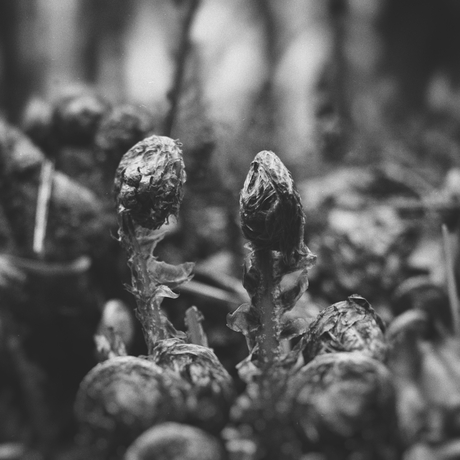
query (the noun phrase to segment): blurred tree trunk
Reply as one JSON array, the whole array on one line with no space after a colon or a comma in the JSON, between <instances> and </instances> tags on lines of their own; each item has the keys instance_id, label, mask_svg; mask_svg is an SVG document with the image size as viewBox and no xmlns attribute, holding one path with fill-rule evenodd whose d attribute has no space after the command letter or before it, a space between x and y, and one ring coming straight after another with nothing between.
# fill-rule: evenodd
<instances>
[{"instance_id":1,"label":"blurred tree trunk","mask_svg":"<svg viewBox=\"0 0 460 460\"><path fill-rule=\"evenodd\" d=\"M33 92L38 88L39 60L37 56L34 35L37 16L37 6L35 0L1 0L0 5L0 22L1 70L1 89L0 102L7 118L13 123L17 123L26 101Z\"/></svg>"},{"instance_id":2,"label":"blurred tree trunk","mask_svg":"<svg viewBox=\"0 0 460 460\"><path fill-rule=\"evenodd\" d=\"M392 87L393 94L390 102L392 115L401 115L405 112L420 109L423 105L427 86L431 77L442 57L444 50L439 49L444 33L439 34L437 30L441 24L442 8L439 3L431 0L387 0L380 19L378 30L381 36L383 45L383 54L379 69L383 78L387 78Z\"/></svg>"},{"instance_id":3,"label":"blurred tree trunk","mask_svg":"<svg viewBox=\"0 0 460 460\"><path fill-rule=\"evenodd\" d=\"M316 110L319 145L322 157L325 161L340 162L345 156L350 145L351 127L350 106L348 80L348 63L346 49L347 37L346 18L348 10L348 0L328 0L328 19L332 40L332 45L330 55L325 67L322 77L318 83L318 97Z\"/></svg>"},{"instance_id":4,"label":"blurred tree trunk","mask_svg":"<svg viewBox=\"0 0 460 460\"><path fill-rule=\"evenodd\" d=\"M102 93L114 100L123 100L125 93L125 86L123 69L124 65L125 36L128 25L132 19L134 6L133 0L82 0L79 5L78 22L80 30L79 44L82 63L84 80L99 87Z\"/></svg>"},{"instance_id":5,"label":"blurred tree trunk","mask_svg":"<svg viewBox=\"0 0 460 460\"><path fill-rule=\"evenodd\" d=\"M188 61L193 50L190 34L193 22L200 5L200 0L189 0L178 5L180 19L179 23L178 44L174 60L174 71L171 85L167 95L169 103L169 108L165 117L163 129L163 134L167 136L171 136L174 129L177 118L182 92L184 89L184 83Z\"/></svg>"},{"instance_id":6,"label":"blurred tree trunk","mask_svg":"<svg viewBox=\"0 0 460 460\"><path fill-rule=\"evenodd\" d=\"M247 126L247 132L249 147L252 151L254 156L259 150L272 150L277 152L278 148L276 122L277 117L274 90L274 83L276 68L279 56L279 37L278 30L279 26L271 0L254 0L254 14L260 22L263 35L264 50L263 51L266 65L262 83L258 93L253 101L249 122Z\"/></svg>"},{"instance_id":7,"label":"blurred tree trunk","mask_svg":"<svg viewBox=\"0 0 460 460\"><path fill-rule=\"evenodd\" d=\"M387 0L381 14L378 30L382 39L383 47L383 53L380 70L383 76L390 78L394 88L394 97L391 102L396 105L397 112L416 111L422 108L426 104L427 88L434 74L438 72L445 72L458 78L459 70L458 44L460 39L458 24L460 9L450 0Z\"/></svg>"}]
</instances>

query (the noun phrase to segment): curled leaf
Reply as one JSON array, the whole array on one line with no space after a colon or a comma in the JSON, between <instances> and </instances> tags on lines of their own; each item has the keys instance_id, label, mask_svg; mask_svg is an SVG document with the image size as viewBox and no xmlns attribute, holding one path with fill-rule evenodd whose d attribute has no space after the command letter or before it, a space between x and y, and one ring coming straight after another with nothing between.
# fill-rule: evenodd
<instances>
[{"instance_id":1,"label":"curled leaf","mask_svg":"<svg viewBox=\"0 0 460 460\"><path fill-rule=\"evenodd\" d=\"M258 287L260 283L260 273L255 263L254 262L254 258L252 253L250 256L246 258L245 263L243 267L243 286L248 293L251 298L255 296L257 292Z\"/></svg>"},{"instance_id":2,"label":"curled leaf","mask_svg":"<svg viewBox=\"0 0 460 460\"><path fill-rule=\"evenodd\" d=\"M284 311L288 311L292 309L300 298L305 292L309 285L307 268L299 272L295 278L295 281L283 289L283 286L280 293L278 302Z\"/></svg>"},{"instance_id":3,"label":"curled leaf","mask_svg":"<svg viewBox=\"0 0 460 460\"><path fill-rule=\"evenodd\" d=\"M158 300L164 298L170 298L174 299L179 297L179 294L172 291L168 286L164 285L160 285L155 288L155 289L152 296L156 300Z\"/></svg>"},{"instance_id":4,"label":"curled leaf","mask_svg":"<svg viewBox=\"0 0 460 460\"><path fill-rule=\"evenodd\" d=\"M289 318L284 321L282 325L281 330L280 338L283 339L289 340L302 335L307 331L308 327L308 322L306 318L298 317L296 318Z\"/></svg>"},{"instance_id":5,"label":"curled leaf","mask_svg":"<svg viewBox=\"0 0 460 460\"><path fill-rule=\"evenodd\" d=\"M244 303L238 307L235 311L227 315L227 326L234 331L244 333L242 334L247 335L256 330L260 325L260 321L257 314L255 309L251 307L250 303Z\"/></svg>"},{"instance_id":6,"label":"curled leaf","mask_svg":"<svg viewBox=\"0 0 460 460\"><path fill-rule=\"evenodd\" d=\"M155 285L160 284L166 285L170 288L174 288L190 280L193 276L192 272L195 264L191 262L187 262L179 265L173 265L157 260L152 256L147 262L147 268L150 279Z\"/></svg>"},{"instance_id":7,"label":"curled leaf","mask_svg":"<svg viewBox=\"0 0 460 460\"><path fill-rule=\"evenodd\" d=\"M306 335L306 344L304 356L307 363L319 354L343 351L359 351L378 360L385 360L387 353L387 346L384 334L384 326L381 319L365 299L354 294L346 300L332 305L322 310L316 319L310 326Z\"/></svg>"}]
</instances>

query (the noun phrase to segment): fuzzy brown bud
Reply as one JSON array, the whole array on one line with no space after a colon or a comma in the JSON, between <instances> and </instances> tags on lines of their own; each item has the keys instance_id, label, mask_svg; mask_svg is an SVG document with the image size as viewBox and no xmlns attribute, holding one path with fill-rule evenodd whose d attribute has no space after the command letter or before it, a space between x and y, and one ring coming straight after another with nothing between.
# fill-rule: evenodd
<instances>
[{"instance_id":1,"label":"fuzzy brown bud","mask_svg":"<svg viewBox=\"0 0 460 460\"><path fill-rule=\"evenodd\" d=\"M183 195L182 187L186 179L180 143L167 137L153 135L136 144L122 157L115 176L115 190L119 217L128 212L134 222L143 227L151 229L157 229L167 222L171 215L177 216Z\"/></svg>"},{"instance_id":2,"label":"fuzzy brown bud","mask_svg":"<svg viewBox=\"0 0 460 460\"><path fill-rule=\"evenodd\" d=\"M126 447L144 431L152 425L167 421L182 421L185 417L185 396L188 389L187 384L171 372L161 368L149 360L132 356L110 358L93 368L82 381L76 397L75 410L76 419L79 425L82 444L94 445L108 456L121 447Z\"/></svg>"},{"instance_id":3,"label":"fuzzy brown bud","mask_svg":"<svg viewBox=\"0 0 460 460\"><path fill-rule=\"evenodd\" d=\"M163 369L169 369L177 373L182 379L190 384L191 388L188 394L189 420L193 424L210 432L219 432L224 426L228 420L229 411L235 395L232 378L210 348L194 344L184 343L176 339L165 339L157 342L153 351L153 361Z\"/></svg>"},{"instance_id":4,"label":"fuzzy brown bud","mask_svg":"<svg viewBox=\"0 0 460 460\"><path fill-rule=\"evenodd\" d=\"M400 443L396 409L396 397L391 375L388 369L381 363L360 352L343 352L320 355L303 368L291 379L287 393L292 400L290 415L298 431L303 437L309 451L321 452L328 458L355 458L379 460L387 460L400 458Z\"/></svg>"},{"instance_id":5,"label":"fuzzy brown bud","mask_svg":"<svg viewBox=\"0 0 460 460\"><path fill-rule=\"evenodd\" d=\"M135 144L153 133L154 125L154 117L149 111L141 107L135 105L125 104L116 107L105 117L102 120L95 138L95 142L98 149L104 154L104 161L112 167L113 166L112 174L118 165L123 155Z\"/></svg>"},{"instance_id":6,"label":"fuzzy brown bud","mask_svg":"<svg viewBox=\"0 0 460 460\"><path fill-rule=\"evenodd\" d=\"M129 448L125 456L125 460L147 460L151 459L166 460L221 460L225 458L224 450L219 440L208 433L196 427L179 423L171 422L167 422L153 427L143 433Z\"/></svg>"},{"instance_id":7,"label":"fuzzy brown bud","mask_svg":"<svg viewBox=\"0 0 460 460\"><path fill-rule=\"evenodd\" d=\"M61 142L65 144L81 146L90 144L93 140L99 124L103 116L108 109L108 103L99 96L83 91L76 91L75 93L62 96L56 103L53 115L53 121L56 134Z\"/></svg>"},{"instance_id":8,"label":"fuzzy brown bud","mask_svg":"<svg viewBox=\"0 0 460 460\"><path fill-rule=\"evenodd\" d=\"M266 249L280 251L285 259L289 260L295 254L304 251L303 236L305 217L299 194L296 189L290 173L275 153L268 151L261 151L256 156L252 163L240 195L240 213L242 230L245 237L253 244L256 249Z\"/></svg>"},{"instance_id":9,"label":"fuzzy brown bud","mask_svg":"<svg viewBox=\"0 0 460 460\"><path fill-rule=\"evenodd\" d=\"M385 326L381 318L364 298L355 294L351 296L345 301L336 303L322 310L317 317L310 325L306 335L306 344L304 352L304 357L307 363L320 354L345 351L360 351L364 354L383 362L387 355L387 346L384 334Z\"/></svg>"}]
</instances>

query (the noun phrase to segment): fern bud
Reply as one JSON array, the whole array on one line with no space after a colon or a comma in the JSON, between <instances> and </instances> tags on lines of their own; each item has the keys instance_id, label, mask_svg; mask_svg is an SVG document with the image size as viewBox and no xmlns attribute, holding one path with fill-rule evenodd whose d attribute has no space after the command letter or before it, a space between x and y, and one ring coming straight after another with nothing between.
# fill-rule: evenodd
<instances>
[{"instance_id":1,"label":"fern bud","mask_svg":"<svg viewBox=\"0 0 460 460\"><path fill-rule=\"evenodd\" d=\"M182 187L186 179L180 143L167 137L153 135L137 143L122 157L115 178L115 190L119 216L128 213L135 224L145 228L157 229L167 222L171 215L177 216L183 196Z\"/></svg>"},{"instance_id":2,"label":"fern bud","mask_svg":"<svg viewBox=\"0 0 460 460\"><path fill-rule=\"evenodd\" d=\"M67 94L62 96L55 104L53 116L53 123L57 138L64 144L79 146L83 146L90 145L93 141L100 122L104 115L109 110L109 105L104 99L97 95L83 91L71 91Z\"/></svg>"},{"instance_id":3,"label":"fern bud","mask_svg":"<svg viewBox=\"0 0 460 460\"><path fill-rule=\"evenodd\" d=\"M255 249L267 249L281 252L283 258L287 261L291 260L293 256L304 253L303 235L305 222L305 217L299 194L296 189L290 173L275 153L268 151L261 151L256 156L252 163L240 195L240 213L242 230L244 235L253 245Z\"/></svg>"},{"instance_id":4,"label":"fern bud","mask_svg":"<svg viewBox=\"0 0 460 460\"><path fill-rule=\"evenodd\" d=\"M205 431L193 426L175 422L166 422L152 427L144 432L128 449L125 456L125 460L147 460L151 459L186 460L223 460L226 456L219 440Z\"/></svg>"},{"instance_id":5,"label":"fern bud","mask_svg":"<svg viewBox=\"0 0 460 460\"><path fill-rule=\"evenodd\" d=\"M123 155L135 144L153 133L154 127L154 117L150 112L135 105L125 104L116 107L102 119L95 138L95 143L101 154L101 159L105 164L109 166L112 174L118 166Z\"/></svg>"}]
</instances>

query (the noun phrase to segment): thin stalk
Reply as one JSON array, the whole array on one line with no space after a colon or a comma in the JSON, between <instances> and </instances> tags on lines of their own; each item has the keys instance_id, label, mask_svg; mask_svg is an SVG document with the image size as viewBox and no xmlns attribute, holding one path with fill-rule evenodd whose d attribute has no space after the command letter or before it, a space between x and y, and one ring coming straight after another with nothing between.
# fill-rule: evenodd
<instances>
[{"instance_id":1,"label":"thin stalk","mask_svg":"<svg viewBox=\"0 0 460 460\"><path fill-rule=\"evenodd\" d=\"M35 222L33 240L33 251L41 260L44 256L44 244L46 233L48 217L49 205L51 196L54 171L54 165L53 161L45 159L42 165L40 177L40 181L37 200Z\"/></svg>"},{"instance_id":2,"label":"thin stalk","mask_svg":"<svg viewBox=\"0 0 460 460\"><path fill-rule=\"evenodd\" d=\"M187 58L192 47L192 44L190 38L190 32L194 17L200 3L200 0L188 0L187 10L184 15L181 26L181 33L175 61L175 70L172 85L168 93L170 104L169 110L165 118L164 127L164 135L171 137L171 136L177 116L179 103L182 90Z\"/></svg>"},{"instance_id":3,"label":"thin stalk","mask_svg":"<svg viewBox=\"0 0 460 460\"><path fill-rule=\"evenodd\" d=\"M248 297L241 293L242 294L236 292L223 289L201 282L190 280L188 283L177 287L177 291L201 297L204 299L226 304L227 308L232 311L235 309L238 304L248 301Z\"/></svg>"},{"instance_id":4,"label":"thin stalk","mask_svg":"<svg viewBox=\"0 0 460 460\"><path fill-rule=\"evenodd\" d=\"M147 313L147 318L152 320L153 325L156 329L155 334L158 340L166 338L162 325L160 306L157 300L156 300L150 287L150 278L147 267L145 258L142 256L142 252L136 236L135 228L131 216L125 214L124 221L130 237L131 243L133 250L133 257L137 263L134 265L141 268L138 274L138 281L137 285L142 297L136 297L139 309ZM140 315L144 330L144 333L147 337L149 350L153 345L153 340L150 324ZM147 305L143 302L147 299Z\"/></svg>"},{"instance_id":5,"label":"thin stalk","mask_svg":"<svg viewBox=\"0 0 460 460\"><path fill-rule=\"evenodd\" d=\"M453 330L456 337L460 337L460 313L458 295L454 272L454 267L452 250L449 232L445 223L442 227L442 233L446 272L446 279L449 299L453 324Z\"/></svg>"},{"instance_id":6,"label":"thin stalk","mask_svg":"<svg viewBox=\"0 0 460 460\"><path fill-rule=\"evenodd\" d=\"M260 311L261 331L258 336L257 340L259 347L260 360L267 369L271 366L279 355L279 326L278 309L273 300L273 265L272 254L270 250L263 249L255 252L255 257L261 277L261 282L256 299L256 308Z\"/></svg>"}]
</instances>

